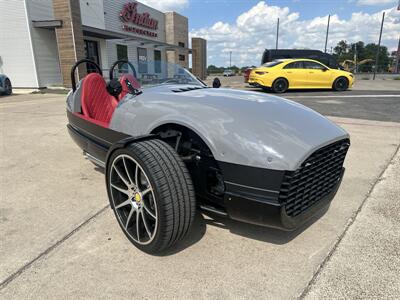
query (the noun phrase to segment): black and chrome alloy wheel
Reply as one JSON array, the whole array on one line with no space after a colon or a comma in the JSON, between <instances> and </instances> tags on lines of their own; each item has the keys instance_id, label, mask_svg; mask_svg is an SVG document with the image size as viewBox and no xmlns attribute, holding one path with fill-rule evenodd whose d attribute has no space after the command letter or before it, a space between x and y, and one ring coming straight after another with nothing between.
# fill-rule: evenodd
<instances>
[{"instance_id":1,"label":"black and chrome alloy wheel","mask_svg":"<svg viewBox=\"0 0 400 300\"><path fill-rule=\"evenodd\" d=\"M151 184L145 172L133 158L127 155L121 154L115 158L112 164L109 177L111 189L111 196L118 220L132 240L139 244L145 245L151 243L156 233L157 227L157 205Z\"/></svg>"},{"instance_id":2,"label":"black and chrome alloy wheel","mask_svg":"<svg viewBox=\"0 0 400 300\"><path fill-rule=\"evenodd\" d=\"M111 206L121 228L129 240L142 251L153 254L168 249L186 236L194 219L196 206L193 184L185 164L172 147L160 140L149 140L132 143L125 148L114 151L108 160L106 174L106 183Z\"/></svg>"}]
</instances>

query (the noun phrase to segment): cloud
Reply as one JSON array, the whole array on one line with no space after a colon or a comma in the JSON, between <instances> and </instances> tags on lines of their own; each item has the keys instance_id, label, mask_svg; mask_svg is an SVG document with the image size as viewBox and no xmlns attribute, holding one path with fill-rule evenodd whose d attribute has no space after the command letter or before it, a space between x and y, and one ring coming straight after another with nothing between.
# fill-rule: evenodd
<instances>
[{"instance_id":1,"label":"cloud","mask_svg":"<svg viewBox=\"0 0 400 300\"><path fill-rule=\"evenodd\" d=\"M140 2L154 8L164 12L167 11L181 11L186 7L188 6L189 2L188 0L140 0Z\"/></svg>"},{"instance_id":2,"label":"cloud","mask_svg":"<svg viewBox=\"0 0 400 300\"><path fill-rule=\"evenodd\" d=\"M223 66L229 65L229 52L232 51L232 63L240 66L249 65L256 65L260 63L263 51L267 48L275 48L275 42L277 18L280 18L280 25L279 48L306 48L323 50L328 16L322 16L307 20L301 20L299 12L291 12L288 7L270 6L265 1L261 1L249 10L238 16L235 23L228 23L220 21L211 26L192 30L190 34L193 37L202 37L208 40L208 63ZM333 47L342 39L352 42L361 40L367 43L372 42L377 42L379 33L382 12L371 14L359 12L352 14L349 19L342 19L337 15L331 15L330 33L328 41L328 48ZM395 8L387 9L382 40L382 44L394 50L397 46L400 29L400 14Z\"/></svg>"},{"instance_id":3,"label":"cloud","mask_svg":"<svg viewBox=\"0 0 400 300\"><path fill-rule=\"evenodd\" d=\"M359 5L369 5L371 6L376 5L393 4L397 1L395 0L358 0L357 3Z\"/></svg>"}]
</instances>

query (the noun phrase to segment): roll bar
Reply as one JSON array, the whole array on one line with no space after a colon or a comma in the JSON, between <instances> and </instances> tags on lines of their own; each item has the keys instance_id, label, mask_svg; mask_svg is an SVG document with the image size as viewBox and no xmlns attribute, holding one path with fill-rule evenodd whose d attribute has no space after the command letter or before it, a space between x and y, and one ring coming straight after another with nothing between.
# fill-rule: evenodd
<instances>
[{"instance_id":1,"label":"roll bar","mask_svg":"<svg viewBox=\"0 0 400 300\"><path fill-rule=\"evenodd\" d=\"M133 72L134 77L137 78L137 74L135 68L132 63L131 63L127 60L121 59L123 60L117 60L111 67L109 72L109 76L110 80L112 80L114 76L114 70L117 65L121 63L126 63L130 67Z\"/></svg>"},{"instance_id":2,"label":"roll bar","mask_svg":"<svg viewBox=\"0 0 400 300\"><path fill-rule=\"evenodd\" d=\"M91 64L96 68L97 74L98 72L101 76L102 75L102 71L98 64L93 61L89 59L82 59L75 63L71 70L71 76L72 88L75 93L76 89L76 83L75 72L79 65L83 63L86 63Z\"/></svg>"}]
</instances>

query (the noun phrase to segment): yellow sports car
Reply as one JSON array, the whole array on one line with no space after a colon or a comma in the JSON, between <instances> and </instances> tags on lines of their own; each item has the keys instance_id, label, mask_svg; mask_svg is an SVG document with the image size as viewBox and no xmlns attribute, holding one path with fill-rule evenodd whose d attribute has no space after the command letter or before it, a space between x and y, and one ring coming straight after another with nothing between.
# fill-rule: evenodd
<instances>
[{"instance_id":1,"label":"yellow sports car","mask_svg":"<svg viewBox=\"0 0 400 300\"><path fill-rule=\"evenodd\" d=\"M249 78L249 83L251 86L260 87L264 89L271 89L276 93L283 93L290 89L333 89L337 91L344 91L353 86L354 80L354 76L352 73L336 69L331 69L328 67L317 61L309 59L282 59L269 62L251 71Z\"/></svg>"}]
</instances>

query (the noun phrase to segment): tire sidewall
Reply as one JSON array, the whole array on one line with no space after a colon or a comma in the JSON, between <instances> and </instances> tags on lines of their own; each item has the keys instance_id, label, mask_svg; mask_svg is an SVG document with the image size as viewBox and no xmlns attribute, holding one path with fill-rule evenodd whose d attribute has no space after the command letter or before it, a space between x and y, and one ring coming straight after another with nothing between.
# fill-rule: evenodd
<instances>
[{"instance_id":1,"label":"tire sidewall","mask_svg":"<svg viewBox=\"0 0 400 300\"><path fill-rule=\"evenodd\" d=\"M275 80L272 85L272 89L274 92L275 93L285 93L288 89L289 85L287 80L283 78L279 78ZM276 87L276 85L280 82L284 82L285 84L285 88L282 90L278 90Z\"/></svg>"},{"instance_id":2,"label":"tire sidewall","mask_svg":"<svg viewBox=\"0 0 400 300\"><path fill-rule=\"evenodd\" d=\"M162 234L160 229L163 228L166 221L165 219L165 215L161 208L161 199L158 186L156 182L154 181L151 170L148 167L138 155L134 151L130 150L129 146L126 148L118 149L114 151L108 160L108 163L106 169L106 182L107 192L109 199L111 208L114 212L116 218L120 227L125 235L129 240L132 243L138 248L143 251L147 253L153 252L153 250L158 248L162 242L159 237ZM112 196L110 184L110 169L114 161L118 156L123 154L131 156L140 166L146 174L148 179L150 183L153 188L153 191L157 205L157 225L156 234L152 242L146 245L140 244L135 241L126 231L119 217L115 208Z\"/></svg>"}]
</instances>

